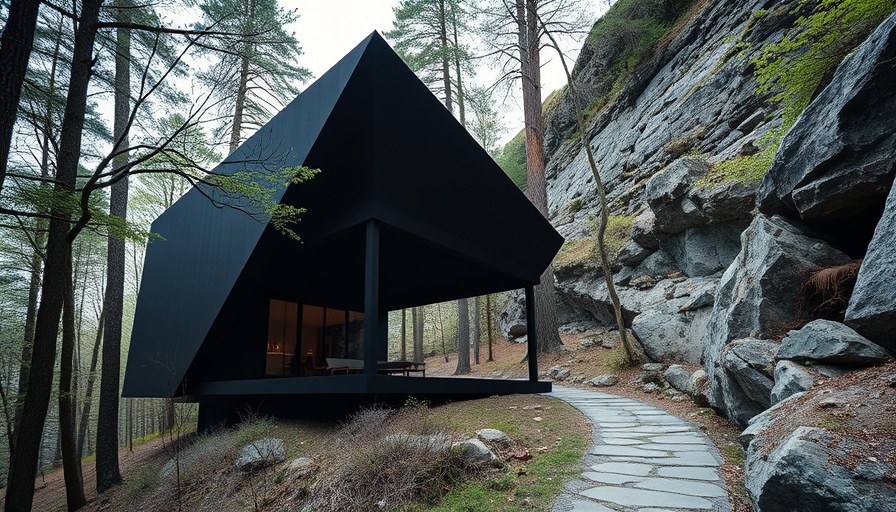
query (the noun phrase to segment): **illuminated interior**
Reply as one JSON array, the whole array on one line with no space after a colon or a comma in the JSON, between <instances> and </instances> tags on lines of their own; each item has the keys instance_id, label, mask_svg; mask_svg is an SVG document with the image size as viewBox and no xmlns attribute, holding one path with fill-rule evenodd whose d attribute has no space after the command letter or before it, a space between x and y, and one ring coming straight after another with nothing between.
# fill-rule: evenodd
<instances>
[{"instance_id":1,"label":"illuminated interior","mask_svg":"<svg viewBox=\"0 0 896 512\"><path fill-rule=\"evenodd\" d=\"M322 375L326 366L325 358L331 357L363 359L363 313L271 299L270 302L266 365L265 375L270 376L299 376Z\"/></svg>"}]
</instances>

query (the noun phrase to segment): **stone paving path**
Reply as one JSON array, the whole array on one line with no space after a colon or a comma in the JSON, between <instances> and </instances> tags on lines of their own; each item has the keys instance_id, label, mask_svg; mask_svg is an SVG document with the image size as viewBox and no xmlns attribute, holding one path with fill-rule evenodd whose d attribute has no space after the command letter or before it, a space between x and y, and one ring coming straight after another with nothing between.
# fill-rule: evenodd
<instances>
[{"instance_id":1,"label":"stone paving path","mask_svg":"<svg viewBox=\"0 0 896 512\"><path fill-rule=\"evenodd\" d=\"M580 479L567 484L567 493L558 498L552 512L607 512L720 511L731 512L723 481L718 471L722 459L715 447L697 427L648 404L618 396L586 390L559 387L555 385L550 396L566 401L584 413L594 424L594 444L584 458L588 467Z\"/></svg>"}]
</instances>

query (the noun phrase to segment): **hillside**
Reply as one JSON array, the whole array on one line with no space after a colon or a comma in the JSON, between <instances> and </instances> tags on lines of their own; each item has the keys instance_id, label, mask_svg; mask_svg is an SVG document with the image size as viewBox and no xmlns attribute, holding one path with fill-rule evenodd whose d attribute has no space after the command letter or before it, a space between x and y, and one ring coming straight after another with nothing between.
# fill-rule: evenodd
<instances>
[{"instance_id":1,"label":"hillside","mask_svg":"<svg viewBox=\"0 0 896 512\"><path fill-rule=\"evenodd\" d=\"M893 360L896 302L896 192L891 192L896 168L896 22L893 0L838 0L643 2L620 0L594 28L574 70L589 113L588 134L611 203L616 283L627 322L653 362L701 365L707 376L699 389L688 389L742 429L775 404L798 400L801 392L860 385L861 369ZM594 182L575 131L570 98L564 90L545 107L549 218L567 240L554 264L562 330L613 326L614 322L606 288L593 256L593 223L598 210ZM837 452L830 435L813 437L824 450L765 461L748 443L746 486L761 510L793 510L794 492L808 504L837 490L832 510L885 510L880 504L896 498L895 467L877 446L868 455L872 469L845 465L823 454ZM761 452L772 453L806 428L835 430L822 413L805 415L804 425L787 424ZM504 333L523 320L518 302L505 309L498 321ZM853 419L881 413L879 401L844 412ZM807 470L802 475L782 469L794 463ZM892 395L881 390L885 405L892 408ZM774 493L792 493L782 501Z\"/></svg>"}]
</instances>

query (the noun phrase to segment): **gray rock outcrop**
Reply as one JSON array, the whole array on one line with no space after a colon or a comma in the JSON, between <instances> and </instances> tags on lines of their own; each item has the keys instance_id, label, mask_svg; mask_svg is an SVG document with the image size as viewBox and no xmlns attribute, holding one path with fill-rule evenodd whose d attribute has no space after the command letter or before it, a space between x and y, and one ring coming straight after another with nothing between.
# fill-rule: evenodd
<instances>
[{"instance_id":1,"label":"gray rock outcrop","mask_svg":"<svg viewBox=\"0 0 896 512\"><path fill-rule=\"evenodd\" d=\"M640 341L646 353L652 360L666 362L688 362L699 363L702 356L702 347L697 339L689 338L691 320L685 315L676 313L668 314L655 311L649 311L637 316L632 323L632 330Z\"/></svg>"},{"instance_id":2,"label":"gray rock outcrop","mask_svg":"<svg viewBox=\"0 0 896 512\"><path fill-rule=\"evenodd\" d=\"M883 216L878 223L864 260L860 269L856 284L845 315L845 322L868 339L891 351L896 351L896 338L893 334L896 329L896 249L896 187L893 187L889 194Z\"/></svg>"},{"instance_id":3,"label":"gray rock outcrop","mask_svg":"<svg viewBox=\"0 0 896 512\"><path fill-rule=\"evenodd\" d=\"M814 320L798 330L790 331L782 341L777 357L801 362L812 361L819 363L843 366L865 366L878 363L890 359L890 355L881 347L869 341L844 324L827 320Z\"/></svg>"},{"instance_id":4,"label":"gray rock outcrop","mask_svg":"<svg viewBox=\"0 0 896 512\"><path fill-rule=\"evenodd\" d=\"M791 324L800 316L797 299L804 279L810 272L826 267L846 263L849 257L818 239L813 238L807 230L778 216L770 217L758 215L742 236L742 251L723 275L718 290L704 341L704 364L710 379L710 403L715 407L734 413L736 424L743 425L749 416L757 412L756 403L746 411L738 411L726 402L725 390L729 389L730 372L723 371L725 346L736 338L769 337L780 331L781 326ZM773 373L770 369L766 374L770 379Z\"/></svg>"},{"instance_id":5,"label":"gray rock outcrop","mask_svg":"<svg viewBox=\"0 0 896 512\"><path fill-rule=\"evenodd\" d=\"M822 429L803 426L795 430L770 451L767 455L761 456L764 446L751 443L748 452L746 468L746 488L758 510L765 512L814 512L820 510L842 512L883 512L891 510L896 500L896 489L885 483L886 475L892 473L896 468L882 462L866 460L858 463L854 468L835 463L836 458L844 456L829 433Z\"/></svg>"},{"instance_id":6,"label":"gray rock outcrop","mask_svg":"<svg viewBox=\"0 0 896 512\"><path fill-rule=\"evenodd\" d=\"M864 215L884 201L896 169L896 125L891 121L896 115L896 88L891 86L896 80L896 14L892 14L853 54L843 60L829 84L810 104L784 138L771 168L763 180L758 196L759 210L765 213L798 216L808 222L841 221L846 218Z\"/></svg>"},{"instance_id":7,"label":"gray rock outcrop","mask_svg":"<svg viewBox=\"0 0 896 512\"><path fill-rule=\"evenodd\" d=\"M777 344L768 340L747 338L733 341L725 349L722 360L722 366L724 378L720 381L721 385L718 391L723 401L712 403L716 407L722 409L731 422L739 426L747 425L749 419L771 406L771 392L774 385L774 356L777 351Z\"/></svg>"}]
</instances>

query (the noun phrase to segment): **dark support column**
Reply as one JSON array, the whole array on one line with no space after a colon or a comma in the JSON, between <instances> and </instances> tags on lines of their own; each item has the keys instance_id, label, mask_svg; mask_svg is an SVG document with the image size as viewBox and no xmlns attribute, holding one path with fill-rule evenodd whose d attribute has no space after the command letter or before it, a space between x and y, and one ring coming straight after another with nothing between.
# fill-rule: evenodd
<instances>
[{"instance_id":1,"label":"dark support column","mask_svg":"<svg viewBox=\"0 0 896 512\"><path fill-rule=\"evenodd\" d=\"M367 220L366 231L365 271L364 310L364 375L376 375L377 367L379 343L378 339L381 335L380 324L381 317L379 307L379 227L375 220Z\"/></svg>"},{"instance_id":2,"label":"dark support column","mask_svg":"<svg viewBox=\"0 0 896 512\"><path fill-rule=\"evenodd\" d=\"M537 348L538 344L536 322L534 285L525 287L526 308L528 364L529 380L534 382L538 380Z\"/></svg>"}]
</instances>

